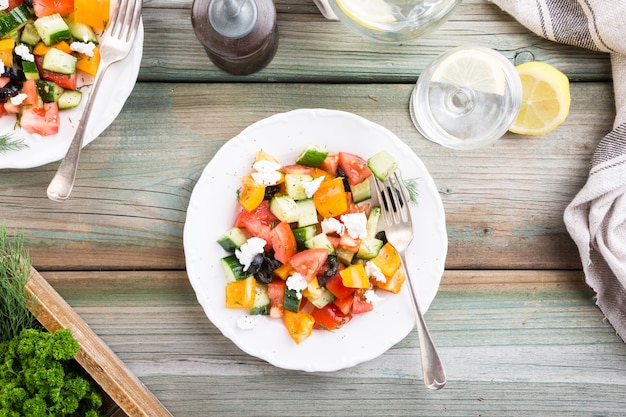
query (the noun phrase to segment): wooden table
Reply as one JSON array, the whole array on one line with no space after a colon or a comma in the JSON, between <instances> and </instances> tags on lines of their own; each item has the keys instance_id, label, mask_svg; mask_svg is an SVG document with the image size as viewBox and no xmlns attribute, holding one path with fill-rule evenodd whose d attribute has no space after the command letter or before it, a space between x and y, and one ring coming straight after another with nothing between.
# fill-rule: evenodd
<instances>
[{"instance_id":1,"label":"wooden table","mask_svg":"<svg viewBox=\"0 0 626 417\"><path fill-rule=\"evenodd\" d=\"M11 231L22 230L35 267L175 416L282 416L305 415L380 416L421 415L454 416L622 416L626 407L626 348L595 305L592 292L585 284L577 251L561 221L564 209L585 182L591 155L601 137L611 129L615 112L608 56L549 42L532 34L497 7L483 0L466 0L447 23L428 36L406 45L375 44L347 31L340 23L325 20L310 0L276 0L280 41L278 53L267 69L243 78L223 73L211 64L193 33L190 20L191 0L144 0L145 45L139 81L117 120L84 151L71 200L61 204L46 199L46 188L58 163L32 169L0 171L0 219ZM435 393L422 386L416 331L377 359L339 372L315 374L283 370L243 353L206 318L186 277L182 238L187 203L203 168L223 143L253 122L279 112L312 106L348 111L381 124L403 139L423 161L437 184L446 212L449 251L441 288L425 317L447 368L449 385ZM496 48L515 63L532 57L556 65L571 78L571 115L561 127L544 137L524 137L508 134L493 146L473 151L452 151L425 140L414 130L407 108L413 84L428 61L451 47L468 43Z\"/></svg>"}]
</instances>

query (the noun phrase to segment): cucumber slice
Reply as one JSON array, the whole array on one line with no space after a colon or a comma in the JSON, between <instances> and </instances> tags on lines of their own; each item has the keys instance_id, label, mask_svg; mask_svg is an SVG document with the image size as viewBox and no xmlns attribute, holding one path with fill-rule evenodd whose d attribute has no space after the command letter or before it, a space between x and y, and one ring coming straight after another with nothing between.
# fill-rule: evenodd
<instances>
[{"instance_id":1,"label":"cucumber slice","mask_svg":"<svg viewBox=\"0 0 626 417\"><path fill-rule=\"evenodd\" d=\"M374 238L378 232L378 225L380 220L381 212L381 208L378 206L371 207L369 216L367 220L366 226L367 232L367 238Z\"/></svg>"},{"instance_id":2,"label":"cucumber slice","mask_svg":"<svg viewBox=\"0 0 626 417\"><path fill-rule=\"evenodd\" d=\"M68 109L77 107L80 103L82 99L82 93L77 90L65 90L59 97L57 103L60 110Z\"/></svg>"},{"instance_id":3,"label":"cucumber slice","mask_svg":"<svg viewBox=\"0 0 626 417\"><path fill-rule=\"evenodd\" d=\"M280 220L284 222L291 223L295 222L299 220L300 214L298 206L295 200L288 195L279 195L272 198L270 202L270 211Z\"/></svg>"},{"instance_id":4,"label":"cucumber slice","mask_svg":"<svg viewBox=\"0 0 626 417\"><path fill-rule=\"evenodd\" d=\"M304 188L302 185L303 182L309 182L313 180L312 176L308 174L285 174L285 184L288 195L295 200L300 200L307 199L306 193Z\"/></svg>"},{"instance_id":5,"label":"cucumber slice","mask_svg":"<svg viewBox=\"0 0 626 417\"><path fill-rule=\"evenodd\" d=\"M57 102L59 98L64 91L64 89L57 84L51 81L41 79L37 81L38 92L42 100L42 101L46 103Z\"/></svg>"},{"instance_id":6,"label":"cucumber slice","mask_svg":"<svg viewBox=\"0 0 626 417\"><path fill-rule=\"evenodd\" d=\"M75 74L76 70L76 66L77 58L67 53L55 48L50 48L48 52L44 55L42 63L42 68L49 71L67 75Z\"/></svg>"},{"instance_id":7,"label":"cucumber slice","mask_svg":"<svg viewBox=\"0 0 626 417\"><path fill-rule=\"evenodd\" d=\"M358 184L354 185L350 184L350 189L352 196L353 202L358 203L370 199L372 195L371 190L370 183L369 179L365 179L365 180Z\"/></svg>"},{"instance_id":8,"label":"cucumber slice","mask_svg":"<svg viewBox=\"0 0 626 417\"><path fill-rule=\"evenodd\" d=\"M27 22L22 30L20 38L20 42L31 46L35 46L41 39L41 38L36 28L32 22Z\"/></svg>"},{"instance_id":9,"label":"cucumber slice","mask_svg":"<svg viewBox=\"0 0 626 417\"><path fill-rule=\"evenodd\" d=\"M325 146L317 144L310 144L298 157L296 160L297 165L298 164L318 168L328 155L328 151Z\"/></svg>"},{"instance_id":10,"label":"cucumber slice","mask_svg":"<svg viewBox=\"0 0 626 417\"><path fill-rule=\"evenodd\" d=\"M28 79L39 80L40 76L36 65L35 62L27 61L23 60L22 63L22 69L24 73L25 78L28 80Z\"/></svg>"},{"instance_id":11,"label":"cucumber slice","mask_svg":"<svg viewBox=\"0 0 626 417\"><path fill-rule=\"evenodd\" d=\"M38 18L34 23L36 29L43 42L46 46L50 46L62 40L69 40L72 36L69 27L58 13L56 13Z\"/></svg>"},{"instance_id":12,"label":"cucumber slice","mask_svg":"<svg viewBox=\"0 0 626 417\"><path fill-rule=\"evenodd\" d=\"M270 307L270 300L268 294L268 288L267 284L256 282L256 289L254 305L250 310L250 315L269 315Z\"/></svg>"},{"instance_id":13,"label":"cucumber slice","mask_svg":"<svg viewBox=\"0 0 626 417\"><path fill-rule=\"evenodd\" d=\"M374 175L381 181L385 181L398 167L397 163L391 154L385 150L383 150L368 159L368 166Z\"/></svg>"},{"instance_id":14,"label":"cucumber slice","mask_svg":"<svg viewBox=\"0 0 626 417\"><path fill-rule=\"evenodd\" d=\"M324 233L319 233L305 242L305 246L309 249L314 248L321 248L328 249L329 253L334 253L335 250L327 235Z\"/></svg>"},{"instance_id":15,"label":"cucumber slice","mask_svg":"<svg viewBox=\"0 0 626 417\"><path fill-rule=\"evenodd\" d=\"M377 256L379 252L383 245L383 241L376 238L366 238L361 241L358 252L357 251L356 257L360 259L371 259Z\"/></svg>"},{"instance_id":16,"label":"cucumber slice","mask_svg":"<svg viewBox=\"0 0 626 417\"><path fill-rule=\"evenodd\" d=\"M221 263L226 279L227 283L229 283L248 278L250 276L243 269L244 267L239 262L236 256L234 254L228 256L221 259Z\"/></svg>"},{"instance_id":17,"label":"cucumber slice","mask_svg":"<svg viewBox=\"0 0 626 417\"><path fill-rule=\"evenodd\" d=\"M90 42L97 44L98 42L97 38L94 32L91 27L85 24L72 20L67 23L68 27L73 38L81 42L87 43Z\"/></svg>"},{"instance_id":18,"label":"cucumber slice","mask_svg":"<svg viewBox=\"0 0 626 417\"><path fill-rule=\"evenodd\" d=\"M293 229L293 233L297 244L298 250L302 250L306 249L306 241L313 238L317 233L317 225L309 225L307 226L301 227Z\"/></svg>"},{"instance_id":19,"label":"cucumber slice","mask_svg":"<svg viewBox=\"0 0 626 417\"><path fill-rule=\"evenodd\" d=\"M313 296L306 296L307 300L313 304L316 308L322 308L334 301L335 297L329 290L321 286L319 295Z\"/></svg>"},{"instance_id":20,"label":"cucumber slice","mask_svg":"<svg viewBox=\"0 0 626 417\"><path fill-rule=\"evenodd\" d=\"M355 253L339 246L336 250L337 259L343 264L347 266L351 264L353 259L354 259Z\"/></svg>"},{"instance_id":21,"label":"cucumber slice","mask_svg":"<svg viewBox=\"0 0 626 417\"><path fill-rule=\"evenodd\" d=\"M234 227L230 229L223 235L217 241L223 249L229 252L233 252L237 249L241 247L250 237L247 231L245 229Z\"/></svg>"},{"instance_id":22,"label":"cucumber slice","mask_svg":"<svg viewBox=\"0 0 626 417\"><path fill-rule=\"evenodd\" d=\"M23 26L33 17L30 11L24 4L21 4L16 7L7 13L0 14L0 38L2 38L9 34L18 30Z\"/></svg>"},{"instance_id":23,"label":"cucumber slice","mask_svg":"<svg viewBox=\"0 0 626 417\"><path fill-rule=\"evenodd\" d=\"M298 313L301 301L301 297L298 296L298 291L293 289L285 288L285 292L283 302L284 300L284 309L290 311Z\"/></svg>"},{"instance_id":24,"label":"cucumber slice","mask_svg":"<svg viewBox=\"0 0 626 417\"><path fill-rule=\"evenodd\" d=\"M297 220L298 222L298 227L303 227L311 225L314 225L318 223L318 214L315 205L314 201L311 197L310 199L298 200L296 203L298 208L299 216Z\"/></svg>"}]
</instances>

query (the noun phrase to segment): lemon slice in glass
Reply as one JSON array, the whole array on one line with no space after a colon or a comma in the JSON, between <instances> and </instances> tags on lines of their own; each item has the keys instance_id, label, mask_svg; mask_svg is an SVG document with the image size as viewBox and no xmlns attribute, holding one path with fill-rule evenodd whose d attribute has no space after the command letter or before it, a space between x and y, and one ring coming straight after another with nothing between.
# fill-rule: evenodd
<instances>
[{"instance_id":1,"label":"lemon slice in glass","mask_svg":"<svg viewBox=\"0 0 626 417\"><path fill-rule=\"evenodd\" d=\"M373 23L387 23L396 21L396 19L393 15L393 8L384 0L336 0L336 3L344 13L347 16L365 26L367 26Z\"/></svg>"},{"instance_id":2,"label":"lemon slice in glass","mask_svg":"<svg viewBox=\"0 0 626 417\"><path fill-rule=\"evenodd\" d=\"M500 64L496 59L484 52L476 49L470 50L461 50L452 54L443 60L437 67L432 74L431 81L446 84L450 84L486 93L504 95L505 89L505 76Z\"/></svg>"},{"instance_id":3,"label":"lemon slice in glass","mask_svg":"<svg viewBox=\"0 0 626 417\"><path fill-rule=\"evenodd\" d=\"M515 121L509 129L511 132L528 135L543 135L553 130L563 122L568 115L571 101L569 83L567 76L554 67L546 63L538 62L528 62L517 66L516 69L521 79L523 92L521 108Z\"/></svg>"}]
</instances>

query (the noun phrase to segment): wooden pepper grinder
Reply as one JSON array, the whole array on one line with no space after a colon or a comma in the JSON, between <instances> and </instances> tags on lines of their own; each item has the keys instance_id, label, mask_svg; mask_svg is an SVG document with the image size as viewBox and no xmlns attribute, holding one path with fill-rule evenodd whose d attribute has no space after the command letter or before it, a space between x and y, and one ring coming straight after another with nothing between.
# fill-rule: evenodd
<instances>
[{"instance_id":1,"label":"wooden pepper grinder","mask_svg":"<svg viewBox=\"0 0 626 417\"><path fill-rule=\"evenodd\" d=\"M229 73L239 75L251 74L262 69L274 58L278 45L278 32L276 24L276 10L272 0L193 0L191 17L192 25L196 36L203 46L212 62L221 69Z\"/></svg>"}]
</instances>

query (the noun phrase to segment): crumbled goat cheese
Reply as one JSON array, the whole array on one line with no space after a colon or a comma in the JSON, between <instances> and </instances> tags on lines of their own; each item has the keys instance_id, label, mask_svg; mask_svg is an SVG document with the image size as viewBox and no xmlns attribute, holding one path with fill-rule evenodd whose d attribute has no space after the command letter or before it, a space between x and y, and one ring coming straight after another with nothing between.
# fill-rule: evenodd
<instances>
[{"instance_id":1,"label":"crumbled goat cheese","mask_svg":"<svg viewBox=\"0 0 626 417\"><path fill-rule=\"evenodd\" d=\"M321 176L311 181L302 182L301 184L305 191L307 198L312 198L315 193L319 188L322 181L324 180L325 176Z\"/></svg>"},{"instance_id":2,"label":"crumbled goat cheese","mask_svg":"<svg viewBox=\"0 0 626 417\"><path fill-rule=\"evenodd\" d=\"M238 328L243 330L247 330L255 328L256 324L256 320L252 317L248 315L243 315L238 318L237 323Z\"/></svg>"},{"instance_id":3,"label":"crumbled goat cheese","mask_svg":"<svg viewBox=\"0 0 626 417\"><path fill-rule=\"evenodd\" d=\"M358 238L365 238L367 235L367 218L364 212L359 212L357 213L351 213L345 214L340 217L347 230L349 236L355 239Z\"/></svg>"},{"instance_id":4,"label":"crumbled goat cheese","mask_svg":"<svg viewBox=\"0 0 626 417\"><path fill-rule=\"evenodd\" d=\"M252 178L258 183L264 185L275 185L279 181L281 177L281 173L278 171L283 167L279 164L271 161L265 160L258 160L253 165L253 169L257 171L251 174Z\"/></svg>"},{"instance_id":5,"label":"crumbled goat cheese","mask_svg":"<svg viewBox=\"0 0 626 417\"><path fill-rule=\"evenodd\" d=\"M70 49L73 51L83 54L90 57L93 57L94 55L95 44L92 42L86 42L88 43L80 42L72 42L70 45Z\"/></svg>"},{"instance_id":6,"label":"crumbled goat cheese","mask_svg":"<svg viewBox=\"0 0 626 417\"><path fill-rule=\"evenodd\" d=\"M235 254L240 263L244 266L243 270L247 271L251 263L253 258L258 254L263 253L264 248L267 243L264 239L256 237L252 237L245 242L240 248L235 250Z\"/></svg>"},{"instance_id":7,"label":"crumbled goat cheese","mask_svg":"<svg viewBox=\"0 0 626 417\"><path fill-rule=\"evenodd\" d=\"M386 282L387 280L385 276L382 272L380 268L373 262L370 261L366 262L365 267L366 272L369 277L373 277L379 282Z\"/></svg>"},{"instance_id":8,"label":"crumbled goat cheese","mask_svg":"<svg viewBox=\"0 0 626 417\"><path fill-rule=\"evenodd\" d=\"M0 60L0 73L4 73L5 71L5 66L2 60Z\"/></svg>"},{"instance_id":9,"label":"crumbled goat cheese","mask_svg":"<svg viewBox=\"0 0 626 417\"><path fill-rule=\"evenodd\" d=\"M345 226L338 220L334 218L326 218L321 221L321 226L322 232L327 234L330 233L336 233L341 236L345 230Z\"/></svg>"},{"instance_id":10,"label":"crumbled goat cheese","mask_svg":"<svg viewBox=\"0 0 626 417\"><path fill-rule=\"evenodd\" d=\"M297 298L300 299L302 298L302 291L307 288L307 282L301 274L296 272L287 279L286 283L286 287L290 290L296 291Z\"/></svg>"},{"instance_id":11,"label":"crumbled goat cheese","mask_svg":"<svg viewBox=\"0 0 626 417\"><path fill-rule=\"evenodd\" d=\"M28 95L24 93L20 93L15 96L11 97L10 102L11 100L11 104L16 105L20 105L28 96Z\"/></svg>"},{"instance_id":12,"label":"crumbled goat cheese","mask_svg":"<svg viewBox=\"0 0 626 417\"><path fill-rule=\"evenodd\" d=\"M0 10L6 10L9 6L9 1L7 0L0 0Z\"/></svg>"},{"instance_id":13,"label":"crumbled goat cheese","mask_svg":"<svg viewBox=\"0 0 626 417\"><path fill-rule=\"evenodd\" d=\"M15 54L19 56L25 61L34 62L35 59L33 54L30 51L30 50L27 45L21 43L16 46L15 46L14 50Z\"/></svg>"},{"instance_id":14,"label":"crumbled goat cheese","mask_svg":"<svg viewBox=\"0 0 626 417\"><path fill-rule=\"evenodd\" d=\"M375 291L370 289L364 292L364 297L367 302L373 305L377 305L376 304L381 301L381 298L377 295Z\"/></svg>"}]
</instances>

